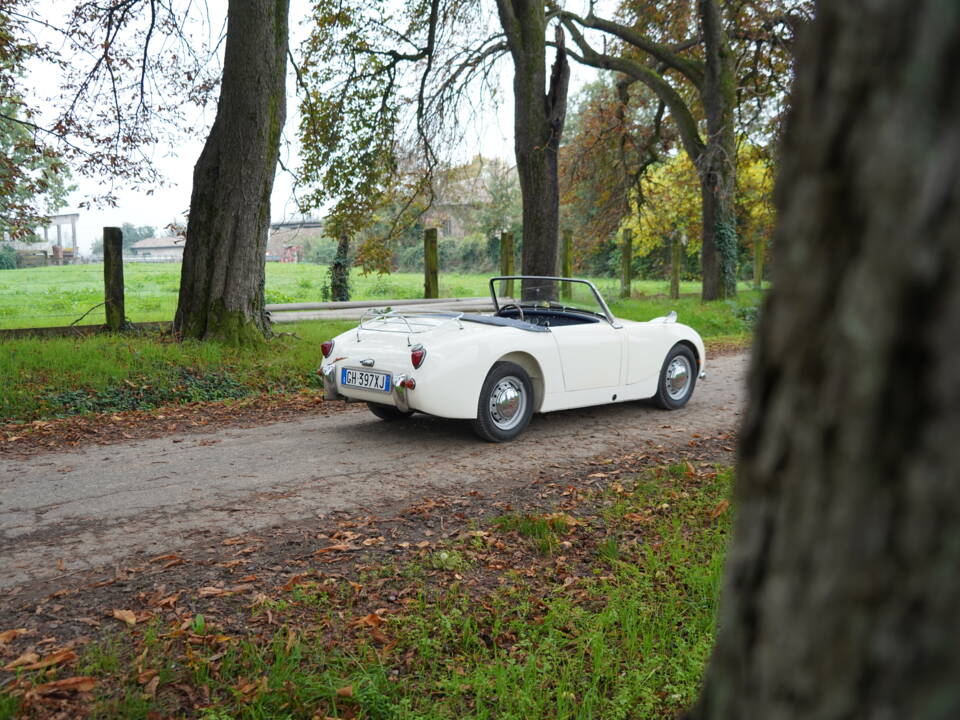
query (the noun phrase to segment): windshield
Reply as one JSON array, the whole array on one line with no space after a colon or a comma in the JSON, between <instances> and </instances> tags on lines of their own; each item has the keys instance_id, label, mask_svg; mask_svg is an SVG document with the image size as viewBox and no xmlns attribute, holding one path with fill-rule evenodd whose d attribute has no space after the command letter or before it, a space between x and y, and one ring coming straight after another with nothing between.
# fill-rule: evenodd
<instances>
[{"instance_id":1,"label":"windshield","mask_svg":"<svg viewBox=\"0 0 960 720\"><path fill-rule=\"evenodd\" d=\"M613 322L613 318L596 288L588 281L565 278L545 277L515 276L492 278L490 282L491 295L498 310L508 304L519 304L523 307L548 307L582 311L601 316Z\"/></svg>"}]
</instances>

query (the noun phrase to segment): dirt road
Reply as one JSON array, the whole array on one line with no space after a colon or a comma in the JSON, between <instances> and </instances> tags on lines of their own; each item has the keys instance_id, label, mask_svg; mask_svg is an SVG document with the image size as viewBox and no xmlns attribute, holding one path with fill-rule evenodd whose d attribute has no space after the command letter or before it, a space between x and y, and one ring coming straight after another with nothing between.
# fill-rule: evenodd
<instances>
[{"instance_id":1,"label":"dirt road","mask_svg":"<svg viewBox=\"0 0 960 720\"><path fill-rule=\"evenodd\" d=\"M491 489L525 481L542 469L580 463L592 457L627 452L641 447L686 445L694 435L713 437L736 430L743 399L746 354L716 357L687 408L670 414L639 402L536 416L525 434L511 444L495 445L480 442L466 423L419 416L392 425L375 419L363 406L352 406L339 413L246 429L230 429L204 434L189 434L61 453L48 453L22 461L0 460L0 590L117 563L134 553L161 555L193 543L200 535L243 533L323 516L337 510L375 510L383 504L452 490Z\"/></svg>"}]
</instances>

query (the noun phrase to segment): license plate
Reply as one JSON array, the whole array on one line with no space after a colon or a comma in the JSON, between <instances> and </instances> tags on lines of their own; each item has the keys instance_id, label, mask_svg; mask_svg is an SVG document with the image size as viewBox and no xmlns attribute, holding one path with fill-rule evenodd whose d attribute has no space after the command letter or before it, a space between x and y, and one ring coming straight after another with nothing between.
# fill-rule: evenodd
<instances>
[{"instance_id":1,"label":"license plate","mask_svg":"<svg viewBox=\"0 0 960 720\"><path fill-rule=\"evenodd\" d=\"M382 392L390 392L391 388L391 374L348 368L342 368L341 373L341 385Z\"/></svg>"}]
</instances>

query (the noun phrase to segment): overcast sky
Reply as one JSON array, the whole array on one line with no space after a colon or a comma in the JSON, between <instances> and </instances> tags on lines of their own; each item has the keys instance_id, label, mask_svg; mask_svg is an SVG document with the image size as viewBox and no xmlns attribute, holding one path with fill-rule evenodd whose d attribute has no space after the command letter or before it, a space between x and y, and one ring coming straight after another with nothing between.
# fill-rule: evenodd
<instances>
[{"instance_id":1,"label":"overcast sky","mask_svg":"<svg viewBox=\"0 0 960 720\"><path fill-rule=\"evenodd\" d=\"M68 205L60 213L78 213L77 238L81 254L89 253L92 243L101 236L103 226L119 226L126 222L138 225L153 225L160 235L164 226L173 221L181 222L189 207L193 167L202 149L203 140L189 139L174 146L160 146L155 149L153 161L166 180L168 186L155 188L148 196L146 189L128 191L116 184L112 190L118 199L118 206L82 209L78 205L111 184L110 178L74 177L77 188L68 198ZM457 154L465 160L480 152L487 157L500 157L513 163L512 66L508 58L500 62L501 105L498 111L488 110L482 118L477 119L465 145ZM288 69L287 121L284 136L287 146L281 149L281 157L285 166L293 170L298 164L296 153L297 101L293 91L293 70ZM297 214L296 204L292 196L292 178L278 167L272 199L272 221L288 219ZM310 3L306 0L291 0L291 46L297 58L300 43L310 30L301 23L309 14ZM28 75L29 89L39 96L52 94L58 78L48 66L35 66ZM570 95L596 75L593 71L572 63ZM210 26L218 29L226 18L226 0L209 0ZM204 112L194 109L193 126L208 129L214 120L215 105Z\"/></svg>"}]
</instances>

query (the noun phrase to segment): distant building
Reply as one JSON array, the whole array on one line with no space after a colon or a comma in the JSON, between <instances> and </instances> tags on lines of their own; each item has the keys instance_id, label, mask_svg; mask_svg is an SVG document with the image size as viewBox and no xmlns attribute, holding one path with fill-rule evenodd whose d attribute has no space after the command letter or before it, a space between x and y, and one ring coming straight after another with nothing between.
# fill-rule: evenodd
<instances>
[{"instance_id":1,"label":"distant building","mask_svg":"<svg viewBox=\"0 0 960 720\"><path fill-rule=\"evenodd\" d=\"M180 236L171 236L158 238L147 238L136 242L130 247L129 252L131 259L137 258L147 260L159 260L178 261L183 259L184 238Z\"/></svg>"},{"instance_id":2,"label":"distant building","mask_svg":"<svg viewBox=\"0 0 960 720\"><path fill-rule=\"evenodd\" d=\"M25 257L43 258L42 262L38 260L25 263L30 265L61 264L72 264L78 256L76 222L79 217L77 213L50 216L47 225L43 226L42 231L43 239L39 240L39 234L34 236L33 242L9 240L3 237L1 244L9 245ZM55 229L55 237L51 237L51 228ZM70 227L69 235L65 230L66 226Z\"/></svg>"},{"instance_id":3,"label":"distant building","mask_svg":"<svg viewBox=\"0 0 960 720\"><path fill-rule=\"evenodd\" d=\"M290 224L278 224L274 226L280 229L271 230L268 239L266 253L266 262L294 263L302 262L304 258L304 246L311 240L324 238L323 229L317 224L290 227Z\"/></svg>"}]
</instances>

